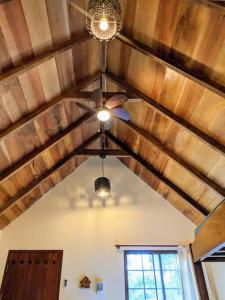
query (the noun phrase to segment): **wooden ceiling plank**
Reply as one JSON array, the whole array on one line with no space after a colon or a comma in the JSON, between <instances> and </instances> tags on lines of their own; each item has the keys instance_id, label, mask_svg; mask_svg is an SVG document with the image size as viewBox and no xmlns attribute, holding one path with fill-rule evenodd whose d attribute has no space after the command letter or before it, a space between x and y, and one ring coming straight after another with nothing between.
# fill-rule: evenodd
<instances>
[{"instance_id":1,"label":"wooden ceiling plank","mask_svg":"<svg viewBox=\"0 0 225 300\"><path fill-rule=\"evenodd\" d=\"M149 163L147 162L137 154L132 151L128 146L123 143L113 135L109 132L107 130L106 135L109 138L123 150L128 153L131 157L152 174L162 182L166 184L169 188L173 190L179 195L187 202L200 212L205 216L209 215L209 211L183 191L177 186L164 176Z\"/></svg>"},{"instance_id":2,"label":"wooden ceiling plank","mask_svg":"<svg viewBox=\"0 0 225 300\"><path fill-rule=\"evenodd\" d=\"M65 129L60 132L50 139L44 144L36 149L32 152L21 159L10 167L6 169L7 170L1 172L0 177L0 183L4 182L7 179L24 167L32 161L38 156L58 143L67 135L72 132L75 128L79 127L83 122L85 122L94 116L94 113L89 112L76 121L71 124Z\"/></svg>"},{"instance_id":3,"label":"wooden ceiling plank","mask_svg":"<svg viewBox=\"0 0 225 300\"><path fill-rule=\"evenodd\" d=\"M225 146L220 143L210 136L191 124L171 111L166 108L156 101L135 88L126 82L121 78L116 76L112 73L106 72L107 77L124 89L131 92L135 94L142 99L149 105L159 112L160 114L165 116L173 121L180 126L181 126L189 132L211 148L218 152L222 155L224 156L225 154Z\"/></svg>"},{"instance_id":4,"label":"wooden ceiling plank","mask_svg":"<svg viewBox=\"0 0 225 300\"><path fill-rule=\"evenodd\" d=\"M77 153L81 152L87 147L95 141L100 135L100 133L96 133L79 147L68 154L60 161L51 168L48 170L38 178L33 181L30 185L19 191L17 195L13 197L6 203L0 208L0 215L17 203L20 200L31 192L47 179L53 174L60 169L67 163L77 155Z\"/></svg>"},{"instance_id":5,"label":"wooden ceiling plank","mask_svg":"<svg viewBox=\"0 0 225 300\"><path fill-rule=\"evenodd\" d=\"M131 122L127 122L120 120L122 122L132 130L155 146L161 151L171 158L177 163L184 168L192 175L193 175L202 182L209 186L211 188L220 195L224 197L225 197L225 190L205 175L190 164L181 158L172 151L170 150L159 141L151 135L146 131L138 127L138 126Z\"/></svg>"},{"instance_id":6,"label":"wooden ceiling plank","mask_svg":"<svg viewBox=\"0 0 225 300\"><path fill-rule=\"evenodd\" d=\"M187 78L191 80L213 92L219 95L220 96L225 97L225 87L214 81L213 81L209 78L204 77L191 69L185 66L178 63L174 60L170 59L169 56L166 57L162 55L159 51L154 50L154 49L147 46L134 39L130 38L123 34L119 34L117 37L118 40L122 42L145 55L150 57L162 65L169 68Z\"/></svg>"},{"instance_id":7,"label":"wooden ceiling plank","mask_svg":"<svg viewBox=\"0 0 225 300\"><path fill-rule=\"evenodd\" d=\"M27 62L23 63L23 64L13 68L6 72L0 75L0 84L4 84L6 82L10 79L12 79L24 73L41 64L53 58L62 53L87 40L90 39L90 35L86 35L80 38L75 38L65 42L64 44L59 47L54 48L46 52L31 59L27 60Z\"/></svg>"},{"instance_id":8,"label":"wooden ceiling plank","mask_svg":"<svg viewBox=\"0 0 225 300\"><path fill-rule=\"evenodd\" d=\"M208 257L215 253L224 248L225 242L225 200L224 200L203 222L199 227L196 233L196 237L191 247L192 249L193 257L195 262L204 260Z\"/></svg>"},{"instance_id":9,"label":"wooden ceiling plank","mask_svg":"<svg viewBox=\"0 0 225 300\"><path fill-rule=\"evenodd\" d=\"M4 130L0 132L0 140L4 138L9 134L18 129L24 125L28 122L45 113L50 109L51 109L56 105L60 103L66 97L73 95L73 93L88 86L90 84L96 80L100 78L101 75L98 73L93 76L92 76L81 82L74 88L71 89L64 94L57 97L43 105L37 108L37 109L30 113L25 115L20 119L14 123L12 124Z\"/></svg>"}]
</instances>

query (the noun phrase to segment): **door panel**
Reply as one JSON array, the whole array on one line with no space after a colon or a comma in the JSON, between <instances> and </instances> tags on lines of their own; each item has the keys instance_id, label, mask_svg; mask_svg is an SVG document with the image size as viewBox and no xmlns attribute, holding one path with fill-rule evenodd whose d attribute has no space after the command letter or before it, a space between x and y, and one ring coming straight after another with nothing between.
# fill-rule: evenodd
<instances>
[{"instance_id":1,"label":"door panel","mask_svg":"<svg viewBox=\"0 0 225 300\"><path fill-rule=\"evenodd\" d=\"M56 300L59 298L59 294L61 271L63 251L9 251L9 253L7 261L1 289L1 300Z\"/></svg>"}]
</instances>

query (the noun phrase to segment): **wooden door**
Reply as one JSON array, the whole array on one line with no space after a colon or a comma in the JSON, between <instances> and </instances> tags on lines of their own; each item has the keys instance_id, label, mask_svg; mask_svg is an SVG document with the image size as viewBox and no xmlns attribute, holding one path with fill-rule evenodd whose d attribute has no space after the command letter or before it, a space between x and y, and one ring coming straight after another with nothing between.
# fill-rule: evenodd
<instances>
[{"instance_id":1,"label":"wooden door","mask_svg":"<svg viewBox=\"0 0 225 300\"><path fill-rule=\"evenodd\" d=\"M9 251L3 279L2 283L0 300L59 300L59 295L63 251Z\"/></svg>"}]
</instances>

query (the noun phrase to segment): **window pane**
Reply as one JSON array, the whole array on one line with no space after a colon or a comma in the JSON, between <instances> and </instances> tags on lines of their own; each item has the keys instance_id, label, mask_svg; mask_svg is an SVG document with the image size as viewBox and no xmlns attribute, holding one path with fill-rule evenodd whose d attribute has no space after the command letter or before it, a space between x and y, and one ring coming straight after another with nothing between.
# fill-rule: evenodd
<instances>
[{"instance_id":1,"label":"window pane","mask_svg":"<svg viewBox=\"0 0 225 300\"><path fill-rule=\"evenodd\" d=\"M145 292L146 296L146 300L157 300L156 290L146 290Z\"/></svg>"},{"instance_id":2,"label":"window pane","mask_svg":"<svg viewBox=\"0 0 225 300\"><path fill-rule=\"evenodd\" d=\"M157 288L162 288L162 284L160 271L155 271L156 279Z\"/></svg>"},{"instance_id":3,"label":"window pane","mask_svg":"<svg viewBox=\"0 0 225 300\"><path fill-rule=\"evenodd\" d=\"M180 288L180 281L179 272L177 271L163 271L163 275L165 288Z\"/></svg>"},{"instance_id":4,"label":"window pane","mask_svg":"<svg viewBox=\"0 0 225 300\"><path fill-rule=\"evenodd\" d=\"M155 269L153 267L153 262L152 255L142 255L143 265L144 270L151 270Z\"/></svg>"},{"instance_id":5,"label":"window pane","mask_svg":"<svg viewBox=\"0 0 225 300\"><path fill-rule=\"evenodd\" d=\"M142 259L141 254L133 255L134 254L129 254L127 257L127 266L128 270L142 270Z\"/></svg>"},{"instance_id":6,"label":"window pane","mask_svg":"<svg viewBox=\"0 0 225 300\"><path fill-rule=\"evenodd\" d=\"M128 287L131 288L144 288L143 276L143 272L141 271L128 271Z\"/></svg>"},{"instance_id":7,"label":"window pane","mask_svg":"<svg viewBox=\"0 0 225 300\"><path fill-rule=\"evenodd\" d=\"M159 255L158 254L154 254L153 258L154 256L154 264L155 270L160 270L159 257Z\"/></svg>"},{"instance_id":8,"label":"window pane","mask_svg":"<svg viewBox=\"0 0 225 300\"><path fill-rule=\"evenodd\" d=\"M144 300L145 298L144 293L144 289L140 289L136 290L129 289L129 300Z\"/></svg>"},{"instance_id":9,"label":"window pane","mask_svg":"<svg viewBox=\"0 0 225 300\"><path fill-rule=\"evenodd\" d=\"M157 292L158 296L158 300L164 300L163 297L163 293L162 289L158 289Z\"/></svg>"},{"instance_id":10,"label":"window pane","mask_svg":"<svg viewBox=\"0 0 225 300\"><path fill-rule=\"evenodd\" d=\"M161 254L162 266L163 270L176 270L180 267L178 267L177 255L175 254Z\"/></svg>"},{"instance_id":11,"label":"window pane","mask_svg":"<svg viewBox=\"0 0 225 300\"><path fill-rule=\"evenodd\" d=\"M131 254L127 253L127 270L126 270L128 285L127 294L128 292L128 299L126 300L183 300L183 295L180 276L180 272L177 254L169 253L157 252L153 253L148 251L144 252L132 252ZM166 297L166 299L164 299L164 293ZM165 286L165 292L163 289Z\"/></svg>"},{"instance_id":12,"label":"window pane","mask_svg":"<svg viewBox=\"0 0 225 300\"><path fill-rule=\"evenodd\" d=\"M156 288L155 283L154 271L146 271L144 272L145 286L147 288Z\"/></svg>"},{"instance_id":13,"label":"window pane","mask_svg":"<svg viewBox=\"0 0 225 300\"><path fill-rule=\"evenodd\" d=\"M177 289L171 289L169 290L165 289L166 297L167 300L181 300L183 299L182 295L182 291Z\"/></svg>"}]
</instances>

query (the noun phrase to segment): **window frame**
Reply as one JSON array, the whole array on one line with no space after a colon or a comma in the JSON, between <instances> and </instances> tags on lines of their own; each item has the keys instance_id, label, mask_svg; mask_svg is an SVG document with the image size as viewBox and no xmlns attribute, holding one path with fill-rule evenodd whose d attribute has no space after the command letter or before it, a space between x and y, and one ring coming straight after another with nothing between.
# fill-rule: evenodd
<instances>
[{"instance_id":1,"label":"window frame","mask_svg":"<svg viewBox=\"0 0 225 300\"><path fill-rule=\"evenodd\" d=\"M125 250L124 253L124 268L125 286L125 300L129 300L129 294L128 277L127 258L127 256L130 254L154 254L178 254L178 250L165 250L161 249L163 250ZM162 280L162 284L163 298L166 299L165 293L165 289L163 277L163 271L161 263L161 258L160 260L160 275ZM181 278L180 277L181 282L182 294L183 292L183 286Z\"/></svg>"}]
</instances>

